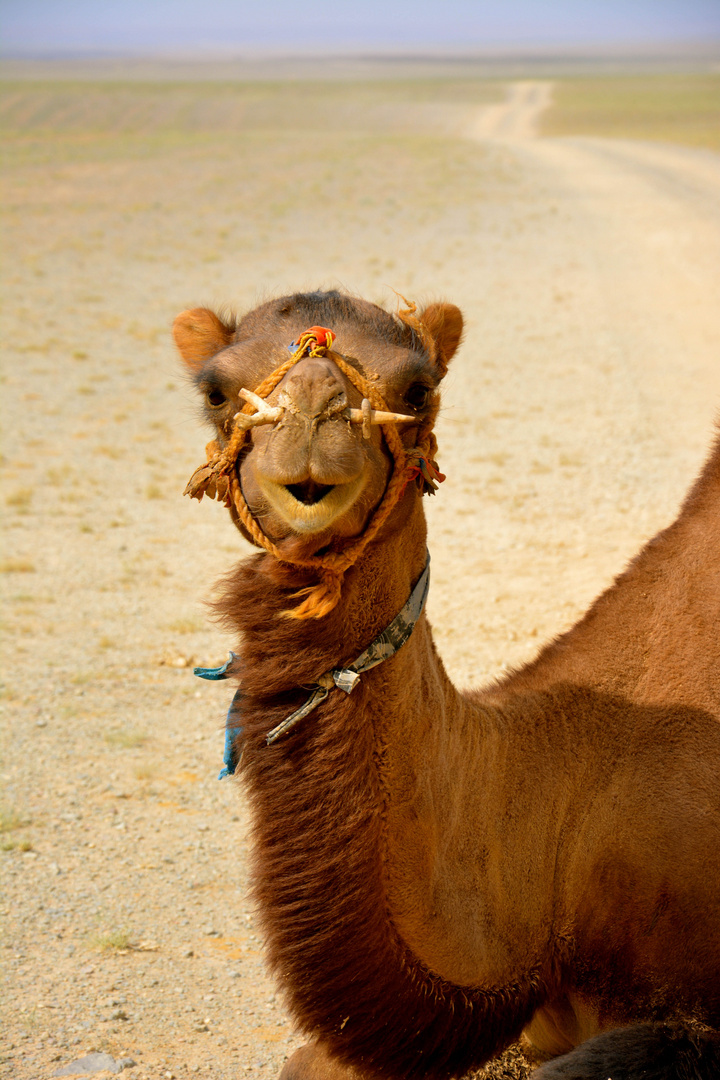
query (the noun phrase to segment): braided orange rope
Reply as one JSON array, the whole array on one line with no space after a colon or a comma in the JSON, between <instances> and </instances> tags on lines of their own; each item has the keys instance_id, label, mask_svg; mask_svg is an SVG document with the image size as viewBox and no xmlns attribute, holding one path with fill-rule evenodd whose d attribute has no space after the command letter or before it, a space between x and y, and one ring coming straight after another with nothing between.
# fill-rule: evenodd
<instances>
[{"instance_id":1,"label":"braided orange rope","mask_svg":"<svg viewBox=\"0 0 720 1080\"><path fill-rule=\"evenodd\" d=\"M208 448L212 455L207 465L196 470L185 492L201 499L203 493L218 494L228 506L232 502L240 520L254 542L282 562L319 571L321 581L292 595L305 598L295 609L283 613L287 618L321 618L335 607L340 598L344 572L354 564L385 523L411 480L422 477L425 484L433 487L433 480L444 479L431 460L437 445L432 431L421 429L422 443L406 451L396 427L385 423L381 429L394 461L393 472L382 499L365 531L340 551L304 558L289 558L263 531L246 503L235 465L249 431L236 425L224 452L211 443ZM254 393L261 398L268 397L290 369L302 358L324 356L331 360L377 411L388 411L385 401L373 384L331 348L335 335L323 327L312 327L299 337L294 354L256 387ZM247 414L255 408L248 402L241 411Z\"/></svg>"}]
</instances>

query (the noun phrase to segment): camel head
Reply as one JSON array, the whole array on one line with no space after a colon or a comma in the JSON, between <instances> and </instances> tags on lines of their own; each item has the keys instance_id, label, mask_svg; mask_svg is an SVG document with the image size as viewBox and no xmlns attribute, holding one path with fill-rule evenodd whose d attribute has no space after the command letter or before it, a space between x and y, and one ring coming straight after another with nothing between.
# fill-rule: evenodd
<instances>
[{"instance_id":1,"label":"camel head","mask_svg":"<svg viewBox=\"0 0 720 1080\"><path fill-rule=\"evenodd\" d=\"M288 561L306 564L318 553L332 548L337 556L368 530L391 485L403 499L413 474L427 487L435 446L432 428L439 405L438 388L462 336L462 314L453 304L432 304L416 315L414 305L394 316L374 304L332 292L293 295L266 303L236 321L202 308L181 312L174 324L174 339L203 399L205 414L217 435L208 448L209 464L197 471L188 493L217 495L226 502L238 527L250 540ZM309 327L326 327L335 335L329 348L308 349L316 355L298 354L296 342Z\"/></svg>"}]
</instances>

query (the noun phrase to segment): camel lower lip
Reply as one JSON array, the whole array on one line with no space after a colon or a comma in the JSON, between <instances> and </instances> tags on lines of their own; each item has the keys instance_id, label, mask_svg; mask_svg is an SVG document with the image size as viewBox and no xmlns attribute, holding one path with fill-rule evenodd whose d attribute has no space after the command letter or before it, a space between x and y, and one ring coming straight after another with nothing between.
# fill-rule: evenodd
<instances>
[{"instance_id":1,"label":"camel lower lip","mask_svg":"<svg viewBox=\"0 0 720 1080\"><path fill-rule=\"evenodd\" d=\"M271 507L295 532L310 533L324 530L351 507L359 495L363 482L361 477L344 484L328 485L324 492L316 490L313 494L315 501L304 501L307 497L302 485L283 485L259 476L259 484L264 495ZM292 489L303 497L297 498Z\"/></svg>"}]
</instances>

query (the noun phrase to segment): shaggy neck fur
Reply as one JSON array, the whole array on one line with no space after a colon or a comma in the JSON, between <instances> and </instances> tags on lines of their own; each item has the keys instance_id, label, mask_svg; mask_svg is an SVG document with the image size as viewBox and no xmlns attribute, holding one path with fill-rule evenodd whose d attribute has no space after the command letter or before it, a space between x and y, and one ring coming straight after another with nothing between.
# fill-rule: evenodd
<instances>
[{"instance_id":1,"label":"shaggy neck fur","mask_svg":"<svg viewBox=\"0 0 720 1080\"><path fill-rule=\"evenodd\" d=\"M410 491L401 511L406 520L389 543L371 545L361 564L347 576L340 605L324 619L299 625L276 616L287 607L287 594L306 582L296 576L285 580L283 568L268 555L256 556L244 563L229 577L220 607L226 621L242 631L243 645L238 669L244 693L245 750L242 764L254 814L255 896L264 919L270 960L299 1026L318 1036L341 1058L362 1065L369 1074L425 1078L458 1075L479 1064L518 1036L544 996L537 971L527 973L517 983L484 990L453 985L424 966L400 938L389 909L386 873L388 800L386 771L389 750L404 726L411 729L417 689L409 679L423 668L439 674L445 695L455 696L434 649L424 615L408 643L393 658L366 674L351 696L336 691L287 738L267 748L264 735L307 697L307 690L323 672L349 662L390 622L408 598L425 561L425 523L416 492Z\"/></svg>"}]
</instances>

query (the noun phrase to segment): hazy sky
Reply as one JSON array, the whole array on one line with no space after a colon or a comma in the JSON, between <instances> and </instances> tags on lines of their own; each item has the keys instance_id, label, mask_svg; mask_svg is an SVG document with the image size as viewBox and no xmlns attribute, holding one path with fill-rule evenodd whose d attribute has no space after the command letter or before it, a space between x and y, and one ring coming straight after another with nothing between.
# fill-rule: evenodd
<instances>
[{"instance_id":1,"label":"hazy sky","mask_svg":"<svg viewBox=\"0 0 720 1080\"><path fill-rule=\"evenodd\" d=\"M299 49L314 44L366 47L502 47L562 44L657 42L720 39L720 0L412 0L215 0L0 0L0 48L5 52L168 50L288 46Z\"/></svg>"}]
</instances>

